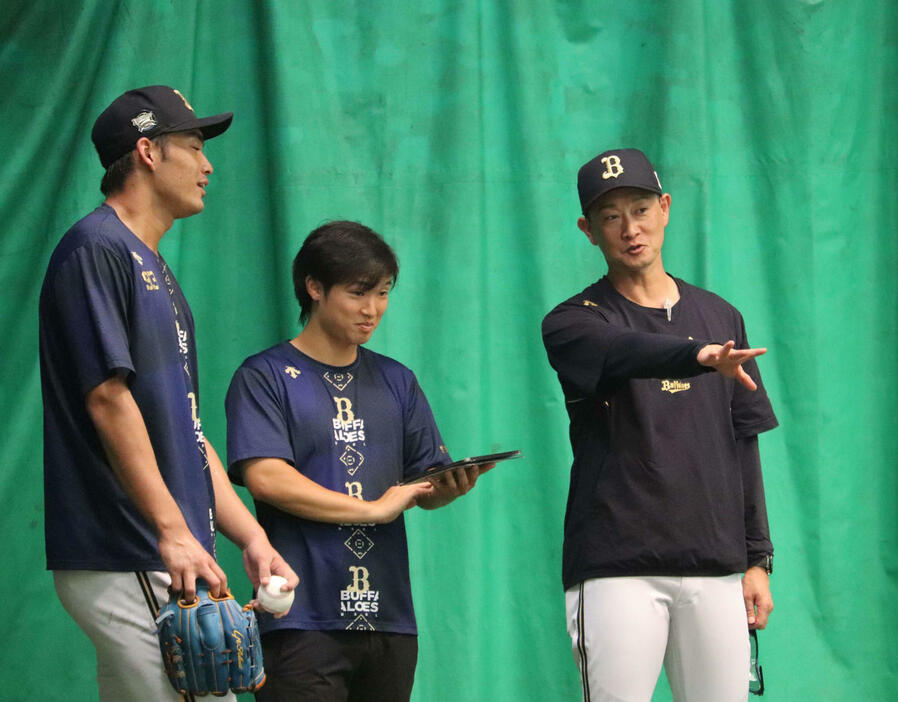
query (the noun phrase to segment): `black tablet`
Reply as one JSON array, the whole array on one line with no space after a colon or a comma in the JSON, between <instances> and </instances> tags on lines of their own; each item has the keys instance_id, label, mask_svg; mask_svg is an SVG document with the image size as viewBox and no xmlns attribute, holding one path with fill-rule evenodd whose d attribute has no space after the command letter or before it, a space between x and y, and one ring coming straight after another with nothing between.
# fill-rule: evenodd
<instances>
[{"instance_id":1,"label":"black tablet","mask_svg":"<svg viewBox=\"0 0 898 702\"><path fill-rule=\"evenodd\" d=\"M491 463L495 463L506 460L519 458L523 456L520 450L512 450L503 452L471 457L460 460L447 464L432 466L422 473L414 477L403 480L400 484L405 485L423 482L452 470L471 466Z\"/></svg>"}]
</instances>

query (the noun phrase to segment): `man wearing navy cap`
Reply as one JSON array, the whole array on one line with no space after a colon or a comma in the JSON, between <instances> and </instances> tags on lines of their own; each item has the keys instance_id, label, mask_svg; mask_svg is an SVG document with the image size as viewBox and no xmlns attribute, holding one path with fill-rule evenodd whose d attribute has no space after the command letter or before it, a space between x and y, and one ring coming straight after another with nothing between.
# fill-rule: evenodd
<instances>
[{"instance_id":1,"label":"man wearing navy cap","mask_svg":"<svg viewBox=\"0 0 898 702\"><path fill-rule=\"evenodd\" d=\"M188 305L157 245L175 220L200 213L212 168L204 153L204 141L223 133L231 123L232 112L199 119L181 92L164 86L150 86L121 94L97 119L91 136L105 171L101 185L106 202L71 227L58 244L50 260L41 293L39 317L41 378L44 403L45 523L47 559L62 604L95 645L100 700L177 700L163 669L154 619L170 588L192 602L198 578L207 581L214 596L226 592L228 579L215 560L216 528L241 547L246 571L255 586L267 583L272 573L285 576L291 589L299 581L231 487L226 474L201 425L193 318Z\"/></svg>"},{"instance_id":2,"label":"man wearing navy cap","mask_svg":"<svg viewBox=\"0 0 898 702\"><path fill-rule=\"evenodd\" d=\"M677 702L716 702L748 699L749 629L764 628L773 606L769 585L773 550L769 535L757 435L778 425L753 358L766 350L749 348L742 317L736 309L717 296L667 274L662 263L662 246L672 204L648 158L637 149L615 149L598 155L579 170L578 185L582 213L577 226L604 255L608 274L552 310L543 320L543 338L550 363L557 372L566 401L574 459L564 529L563 570L568 626L586 700L649 702L663 664Z\"/></svg>"}]
</instances>

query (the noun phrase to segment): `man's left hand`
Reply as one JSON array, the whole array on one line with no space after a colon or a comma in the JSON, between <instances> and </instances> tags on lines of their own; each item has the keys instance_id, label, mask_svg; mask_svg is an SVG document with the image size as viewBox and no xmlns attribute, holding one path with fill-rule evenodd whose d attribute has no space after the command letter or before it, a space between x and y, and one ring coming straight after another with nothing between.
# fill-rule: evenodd
<instances>
[{"instance_id":1,"label":"man's left hand","mask_svg":"<svg viewBox=\"0 0 898 702\"><path fill-rule=\"evenodd\" d=\"M255 588L267 585L270 581L271 575L280 575L286 579L289 589L294 589L299 583L299 578L289 565L273 547L266 537L263 535L247 544L242 553L244 568Z\"/></svg>"},{"instance_id":2,"label":"man's left hand","mask_svg":"<svg viewBox=\"0 0 898 702\"><path fill-rule=\"evenodd\" d=\"M742 585L748 625L750 629L762 629L766 628L769 616L774 607L769 584L769 577L766 571L760 567L750 567L743 576Z\"/></svg>"},{"instance_id":3,"label":"man's left hand","mask_svg":"<svg viewBox=\"0 0 898 702\"><path fill-rule=\"evenodd\" d=\"M444 506L457 498L469 492L474 486L479 476L491 469L497 464L487 463L456 468L430 480L435 489L432 495L418 499L418 505L426 509L433 509Z\"/></svg>"}]
</instances>

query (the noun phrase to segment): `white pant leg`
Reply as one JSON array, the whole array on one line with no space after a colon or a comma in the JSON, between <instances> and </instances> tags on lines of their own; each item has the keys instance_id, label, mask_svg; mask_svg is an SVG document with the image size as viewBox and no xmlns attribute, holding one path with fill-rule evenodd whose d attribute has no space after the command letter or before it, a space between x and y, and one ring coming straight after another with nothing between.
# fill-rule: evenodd
<instances>
[{"instance_id":1,"label":"white pant leg","mask_svg":"<svg viewBox=\"0 0 898 702\"><path fill-rule=\"evenodd\" d=\"M741 574L720 577L683 578L682 590L672 604L671 613L670 640L665 660L665 669L676 702L745 702L748 697L748 683L750 659L750 648L745 610L742 595Z\"/></svg>"},{"instance_id":2,"label":"white pant leg","mask_svg":"<svg viewBox=\"0 0 898 702\"><path fill-rule=\"evenodd\" d=\"M667 611L680 578L613 577L588 580L566 592L567 623L576 662L580 670L585 702L650 702L661 669L668 640L669 615Z\"/></svg>"},{"instance_id":3,"label":"white pant leg","mask_svg":"<svg viewBox=\"0 0 898 702\"><path fill-rule=\"evenodd\" d=\"M100 702L179 702L183 699L172 687L165 673L157 637L154 616L135 572L69 571L53 571L57 594L65 609L95 645L97 660L97 678ZM159 606L167 602L170 577L166 572L146 572L146 576ZM236 697L230 692L226 697L214 698L236 702Z\"/></svg>"}]
</instances>

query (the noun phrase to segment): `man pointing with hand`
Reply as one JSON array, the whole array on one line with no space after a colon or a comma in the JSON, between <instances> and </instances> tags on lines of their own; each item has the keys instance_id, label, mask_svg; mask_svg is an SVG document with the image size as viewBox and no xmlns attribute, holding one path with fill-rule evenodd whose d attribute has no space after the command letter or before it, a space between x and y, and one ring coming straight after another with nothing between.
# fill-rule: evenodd
<instances>
[{"instance_id":1,"label":"man pointing with hand","mask_svg":"<svg viewBox=\"0 0 898 702\"><path fill-rule=\"evenodd\" d=\"M672 204L648 158L637 149L618 149L602 153L579 169L578 188L582 210L577 226L603 253L609 273L547 314L542 330L549 361L558 374L566 402L574 457L565 522L563 570L568 626L586 700L649 701L663 664L677 702L715 702L748 698L749 649L748 628L764 628L773 606L769 586L772 558L757 435L778 426L754 359L767 349L750 349L740 313L720 297L668 275L662 263L662 246Z\"/></svg>"}]
</instances>

